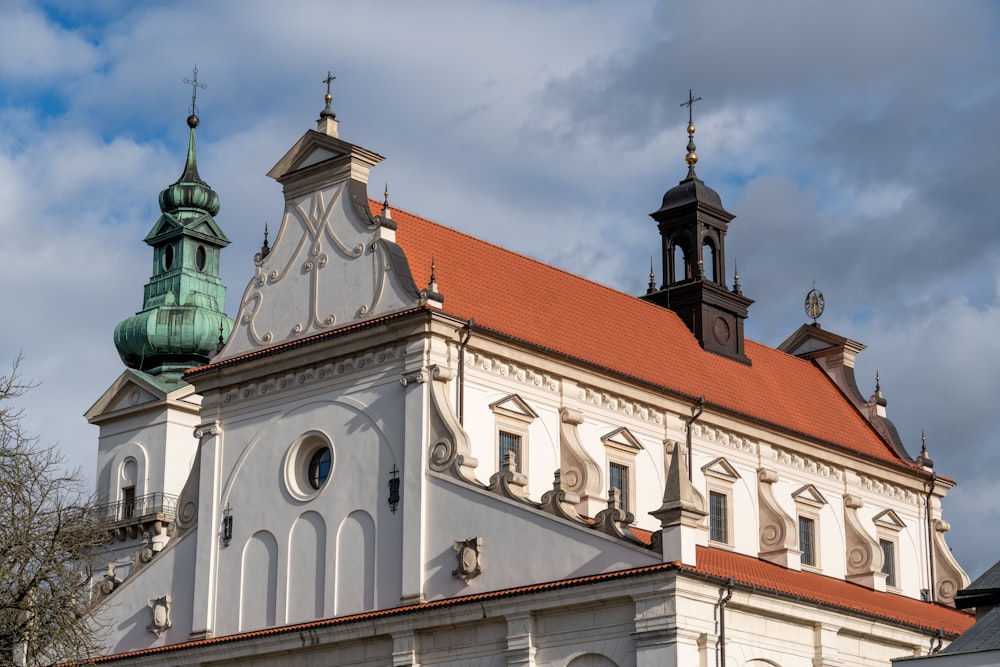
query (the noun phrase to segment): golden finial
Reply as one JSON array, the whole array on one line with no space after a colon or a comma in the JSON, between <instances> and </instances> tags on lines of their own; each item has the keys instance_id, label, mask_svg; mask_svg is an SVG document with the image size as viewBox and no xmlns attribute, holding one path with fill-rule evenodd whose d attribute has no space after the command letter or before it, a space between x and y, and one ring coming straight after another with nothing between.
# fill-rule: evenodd
<instances>
[{"instance_id":1,"label":"golden finial","mask_svg":"<svg viewBox=\"0 0 1000 667\"><path fill-rule=\"evenodd\" d=\"M689 97L687 101L680 106L687 106L689 110L689 123L687 127L687 132L689 135L689 141L687 147L687 153L685 157L685 161L689 167L689 176L694 176L693 169L699 158L695 152L696 148L693 138L696 129L693 123L693 104L697 101L699 101L703 98L693 96L693 91L689 89Z\"/></svg>"}]
</instances>

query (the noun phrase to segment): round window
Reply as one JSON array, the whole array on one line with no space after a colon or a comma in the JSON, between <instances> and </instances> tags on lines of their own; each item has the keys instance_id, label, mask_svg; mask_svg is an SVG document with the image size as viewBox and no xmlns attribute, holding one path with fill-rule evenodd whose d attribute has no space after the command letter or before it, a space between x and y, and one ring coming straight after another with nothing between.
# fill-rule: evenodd
<instances>
[{"instance_id":1,"label":"round window","mask_svg":"<svg viewBox=\"0 0 1000 667\"><path fill-rule=\"evenodd\" d=\"M164 248L163 261L163 266L164 270L171 270L174 260L174 250L173 245L168 245Z\"/></svg>"},{"instance_id":2,"label":"round window","mask_svg":"<svg viewBox=\"0 0 1000 667\"><path fill-rule=\"evenodd\" d=\"M329 447L323 447L315 452L310 459L308 467L308 478L310 486L315 490L319 490L325 483L329 477L331 465L331 452Z\"/></svg>"},{"instance_id":3,"label":"round window","mask_svg":"<svg viewBox=\"0 0 1000 667\"><path fill-rule=\"evenodd\" d=\"M334 447L326 435L316 431L312 431L302 435L289 448L285 456L283 474L285 488L292 497L300 501L308 501L318 496L327 485L334 472L335 462Z\"/></svg>"},{"instance_id":4,"label":"round window","mask_svg":"<svg viewBox=\"0 0 1000 667\"><path fill-rule=\"evenodd\" d=\"M196 266L199 271L203 271L205 267L206 263L207 256L204 246L198 246L196 253Z\"/></svg>"}]
</instances>

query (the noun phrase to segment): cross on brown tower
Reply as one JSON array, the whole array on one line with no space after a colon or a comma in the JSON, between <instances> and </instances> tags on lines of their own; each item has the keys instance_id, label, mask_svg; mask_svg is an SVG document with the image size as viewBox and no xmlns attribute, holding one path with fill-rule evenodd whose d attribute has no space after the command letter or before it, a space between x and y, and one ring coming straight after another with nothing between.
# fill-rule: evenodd
<instances>
[{"instance_id":1,"label":"cross on brown tower","mask_svg":"<svg viewBox=\"0 0 1000 667\"><path fill-rule=\"evenodd\" d=\"M694 103L703 99L700 97L695 98L693 95L693 91L689 88L689 97L687 101L679 105L682 106L687 106L689 110L689 125L693 124L693 118L692 111Z\"/></svg>"}]
</instances>

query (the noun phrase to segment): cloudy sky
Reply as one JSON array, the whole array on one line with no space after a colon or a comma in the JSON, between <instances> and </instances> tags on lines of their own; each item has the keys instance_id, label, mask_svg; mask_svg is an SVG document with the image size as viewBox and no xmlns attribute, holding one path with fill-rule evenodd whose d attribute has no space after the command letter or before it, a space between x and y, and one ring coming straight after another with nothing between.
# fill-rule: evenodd
<instances>
[{"instance_id":1,"label":"cloudy sky","mask_svg":"<svg viewBox=\"0 0 1000 667\"><path fill-rule=\"evenodd\" d=\"M643 292L657 232L650 217L664 191L683 177L687 90L704 99L695 106L700 177L720 192L727 208L737 215L728 238L727 257L738 262L744 293L755 300L747 325L748 337L775 346L807 319L801 305L814 280L827 297L823 327L866 344L856 370L863 393L872 391L877 369L894 419L911 453L919 451L922 430L938 472L960 481L945 504L949 544L973 578L1000 557L1000 486L995 481L1000 464L1000 335L1000 149L1000 4L981 2L734 2L575 1L330 3L289 0L280 3L172 2L0 0L0 260L7 290L0 339L0 361L23 354L22 373L42 384L22 401L30 429L92 475L97 433L81 416L123 369L112 342L114 324L141 308L142 288L151 271L151 250L141 242L158 215L156 195L182 172L192 66L207 86L199 95L199 171L221 196L220 224L233 241L222 257L231 315L250 275L265 223L278 224L283 205L279 186L264 175L319 115L327 69L337 77L332 91L342 137L388 157L373 173L373 195L388 181L393 204L632 293Z\"/></svg>"}]
</instances>

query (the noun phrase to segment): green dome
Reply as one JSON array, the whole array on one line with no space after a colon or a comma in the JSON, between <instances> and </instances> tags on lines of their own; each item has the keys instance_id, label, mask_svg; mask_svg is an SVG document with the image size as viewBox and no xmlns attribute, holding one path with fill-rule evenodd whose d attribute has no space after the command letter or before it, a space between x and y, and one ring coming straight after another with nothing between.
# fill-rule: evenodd
<instances>
[{"instance_id":1,"label":"green dome","mask_svg":"<svg viewBox=\"0 0 1000 667\"><path fill-rule=\"evenodd\" d=\"M145 288L142 310L120 322L114 331L114 341L123 362L129 367L153 375L180 374L185 370L208 363L218 348L221 337L225 341L235 324L224 312L226 289L219 277L220 250L230 243L213 218L220 208L219 196L199 176L196 163L195 140L196 115L187 120L190 128L189 144L184 172L178 180L159 194L159 202L162 214L145 240L154 250L153 273Z\"/></svg>"},{"instance_id":2,"label":"green dome","mask_svg":"<svg viewBox=\"0 0 1000 667\"><path fill-rule=\"evenodd\" d=\"M190 132L188 153L184 171L178 180L159 194L159 202L160 208L163 213L175 212L182 209L196 209L206 212L212 216L217 215L220 209L220 202L218 194L213 190L200 178L197 168L195 152L195 134L194 123L189 119Z\"/></svg>"}]
</instances>

